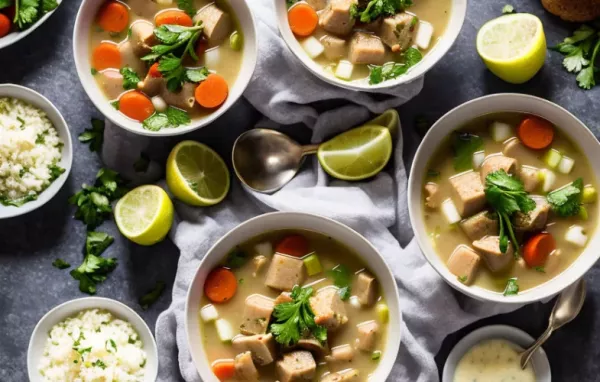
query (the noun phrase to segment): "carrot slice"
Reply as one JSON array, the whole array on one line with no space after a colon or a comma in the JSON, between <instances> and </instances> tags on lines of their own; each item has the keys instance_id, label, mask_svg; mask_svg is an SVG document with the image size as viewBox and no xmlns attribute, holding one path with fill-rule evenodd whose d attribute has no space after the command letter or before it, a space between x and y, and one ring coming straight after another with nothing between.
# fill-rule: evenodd
<instances>
[{"instance_id":1,"label":"carrot slice","mask_svg":"<svg viewBox=\"0 0 600 382\"><path fill-rule=\"evenodd\" d=\"M156 15L155 22L156 26L167 25L177 25L189 27L193 26L193 22L192 18L183 11L175 10L167 10Z\"/></svg>"},{"instance_id":2,"label":"carrot slice","mask_svg":"<svg viewBox=\"0 0 600 382\"><path fill-rule=\"evenodd\" d=\"M157 62L158 63L154 63L150 68L148 72L149 76L154 78L158 78L162 77L162 73L158 70L159 63Z\"/></svg>"},{"instance_id":3,"label":"carrot slice","mask_svg":"<svg viewBox=\"0 0 600 382\"><path fill-rule=\"evenodd\" d=\"M206 108L214 108L219 106L224 103L228 95L228 84L222 76L213 73L208 75L206 79L199 84L195 91L195 98L198 104Z\"/></svg>"},{"instance_id":4,"label":"carrot slice","mask_svg":"<svg viewBox=\"0 0 600 382\"><path fill-rule=\"evenodd\" d=\"M109 32L118 33L126 29L129 23L129 12L127 7L121 3L114 1L109 1L100 8L97 19L98 25L104 30Z\"/></svg>"},{"instance_id":5,"label":"carrot slice","mask_svg":"<svg viewBox=\"0 0 600 382\"><path fill-rule=\"evenodd\" d=\"M206 279L204 286L204 291L208 299L215 303L223 303L231 299L235 295L237 288L237 280L233 272L226 268L217 268L210 272Z\"/></svg>"},{"instance_id":6,"label":"carrot slice","mask_svg":"<svg viewBox=\"0 0 600 382\"><path fill-rule=\"evenodd\" d=\"M517 133L518 137L524 145L532 149L543 149L547 147L552 143L554 135L554 129L551 123L539 117L530 116L525 118L520 124L517 129Z\"/></svg>"},{"instance_id":7,"label":"carrot slice","mask_svg":"<svg viewBox=\"0 0 600 382\"><path fill-rule=\"evenodd\" d=\"M131 91L122 95L119 100L119 111L130 118L141 122L151 116L156 111L150 99L139 91Z\"/></svg>"},{"instance_id":8,"label":"carrot slice","mask_svg":"<svg viewBox=\"0 0 600 382\"><path fill-rule=\"evenodd\" d=\"M11 29L12 24L9 18L5 15L0 13L0 37L3 37L7 35Z\"/></svg>"},{"instance_id":9,"label":"carrot slice","mask_svg":"<svg viewBox=\"0 0 600 382\"><path fill-rule=\"evenodd\" d=\"M527 241L523 249L523 259L529 267L539 267L544 265L550 253L556 249L556 244L553 236L549 233L539 233Z\"/></svg>"},{"instance_id":10,"label":"carrot slice","mask_svg":"<svg viewBox=\"0 0 600 382\"><path fill-rule=\"evenodd\" d=\"M315 30L318 24L318 16L315 10L311 6L306 3L298 3L288 10L288 19L291 30L295 35L304 37L312 34Z\"/></svg>"},{"instance_id":11,"label":"carrot slice","mask_svg":"<svg viewBox=\"0 0 600 382\"><path fill-rule=\"evenodd\" d=\"M218 379L222 381L226 380L231 379L235 376L235 369L234 360L218 360L212 364L212 370L215 375Z\"/></svg>"},{"instance_id":12,"label":"carrot slice","mask_svg":"<svg viewBox=\"0 0 600 382\"><path fill-rule=\"evenodd\" d=\"M92 54L92 64L93 68L99 71L104 69L111 68L119 69L121 65L121 55L118 47L116 44L108 42L102 42L95 48Z\"/></svg>"},{"instance_id":13,"label":"carrot slice","mask_svg":"<svg viewBox=\"0 0 600 382\"><path fill-rule=\"evenodd\" d=\"M297 235L291 235L286 237L277 244L275 250L276 252L296 257L303 257L309 253L309 245L308 241L304 236L296 234Z\"/></svg>"}]
</instances>

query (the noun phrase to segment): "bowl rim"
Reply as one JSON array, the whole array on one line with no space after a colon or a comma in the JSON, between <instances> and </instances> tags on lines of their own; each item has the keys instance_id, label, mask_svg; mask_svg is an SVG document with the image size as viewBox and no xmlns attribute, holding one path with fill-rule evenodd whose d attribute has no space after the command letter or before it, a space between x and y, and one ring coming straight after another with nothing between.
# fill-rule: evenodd
<instances>
[{"instance_id":1,"label":"bowl rim","mask_svg":"<svg viewBox=\"0 0 600 382\"><path fill-rule=\"evenodd\" d=\"M18 42L26 37L30 34L46 21L60 6L62 4L62 0L57 0L58 5L56 8L42 16L39 20L24 31L20 31L12 32L5 36L0 39L0 50L4 48L8 47ZM16 33L16 37L13 37L10 42L5 42L2 40L7 40L7 37L15 35Z\"/></svg>"},{"instance_id":2,"label":"bowl rim","mask_svg":"<svg viewBox=\"0 0 600 382\"><path fill-rule=\"evenodd\" d=\"M210 371L206 369L204 364L209 364L205 352L204 345L199 346L200 351L197 355L193 350L196 346L192 346L193 340L190 330L192 324L199 324L198 313L189 311L194 287L200 278L200 271L209 257L233 235L247 227L253 225L261 226L262 221L270 219L285 219L293 223L296 219L307 218L315 221L320 220L325 224L344 231L363 243L368 248L370 252L375 254L381 261L386 271L384 275L377 273L377 278L386 277L393 287L385 291L386 302L393 298L398 307L397 311L390 309L390 318L387 325L393 324L393 316L397 317L396 323L399 328L396 332L389 330L388 335L389 339L382 358L379 364L375 370L382 379L386 379L391 372L399 353L402 336L401 332L402 320L401 302L396 281L392 271L386 260L374 246L362 235L347 225L330 218L310 213L278 211L258 215L241 223L230 230L213 244L202 259L195 272L186 294L184 321L187 345L190 350L192 362L201 378L205 381L219 382ZM294 229L292 224L283 224L280 229ZM256 234L250 236L254 237L271 229L264 230L258 229ZM193 313L196 318L194 322L190 322L190 317ZM365 260L359 252L355 254ZM324 233L316 229L312 230L318 233Z\"/></svg>"},{"instance_id":3,"label":"bowl rim","mask_svg":"<svg viewBox=\"0 0 600 382\"><path fill-rule=\"evenodd\" d=\"M80 46L90 47L87 41L89 34L84 24L84 8L90 6L100 7L104 0L83 0L78 10L73 30L72 43L73 58L79 80L87 96L98 110L109 120L120 128L138 135L147 136L176 136L191 132L210 124L235 105L245 91L253 76L256 68L258 55L258 48L256 20L246 0L225 0L234 10L244 34L244 47L242 53L242 60L238 74L224 104L206 116L196 120L192 120L190 124L173 128L162 129L158 131L152 131L143 128L140 122L134 121L124 116L112 107L105 97L97 95L95 91L97 86L90 73L91 68L85 47L80 50ZM245 30L240 14L245 14L244 19L248 20ZM235 87L235 92L231 91Z\"/></svg>"},{"instance_id":4,"label":"bowl rim","mask_svg":"<svg viewBox=\"0 0 600 382\"><path fill-rule=\"evenodd\" d=\"M523 330L512 326L504 325L489 325L477 329L464 336L453 348L446 359L442 374L442 382L452 382L458 364L467 351L477 344L485 340L500 339L509 341L523 348L527 347L534 343L534 338ZM541 346L533 355L531 361L534 369L537 382L551 382L551 369L548 358L543 348Z\"/></svg>"},{"instance_id":5,"label":"bowl rim","mask_svg":"<svg viewBox=\"0 0 600 382\"><path fill-rule=\"evenodd\" d=\"M72 140L68 124L59 110L50 100L40 93L30 88L17 84L8 83L4 84L0 84L0 96L18 99L23 101L41 110L45 113L55 129L63 141L64 146L61 155L60 165L66 170L45 189L39 193L37 199L26 203L19 207L0 205L0 216L0 220L20 216L40 208L54 198L58 192L63 186L71 171L72 166L73 154ZM21 93L26 93L33 101L24 100L19 94ZM50 114L54 114L53 118Z\"/></svg>"},{"instance_id":6,"label":"bowl rim","mask_svg":"<svg viewBox=\"0 0 600 382\"><path fill-rule=\"evenodd\" d=\"M595 232L580 255L566 269L546 282L521 292L517 295L506 297L501 294L474 285L468 286L462 283L450 272L432 247L423 227L421 206L422 194L422 177L431 156L424 148L428 142L443 139L447 134L436 131L453 121L453 128L447 127L448 133L457 129L463 124L475 118L489 114L501 112L513 112L538 115L548 120L556 126L578 146L590 164L592 163L591 158L595 155L600 157L600 143L582 121L563 107L548 100L531 95L518 93L499 93L479 97L456 106L441 117L433 124L419 145L411 166L408 184L408 203L411 225L422 254L439 275L453 288L474 299L505 304L526 304L546 299L559 293L582 277L600 258L600 252L594 253L593 249L600 245L600 227L596 227ZM569 129L559 126L555 121L558 117L552 118L539 112L528 111L529 108L552 110L559 117L569 121ZM454 121L456 115L471 111L469 118ZM519 106L508 109L497 106L502 103L511 103ZM600 168L595 169L590 165L597 182L600 179ZM486 111L472 112L474 108L485 109ZM590 146L589 150L584 149L580 142Z\"/></svg>"},{"instance_id":7,"label":"bowl rim","mask_svg":"<svg viewBox=\"0 0 600 382\"><path fill-rule=\"evenodd\" d=\"M411 82L422 76L439 62L453 46L459 35L466 18L467 0L451 0L450 14L446 28L436 44L424 56L420 63L409 69L407 73L392 80L385 81L374 85L364 84L354 81L343 81L325 72L322 67L309 57L302 49L299 42L294 36L287 21L287 9L285 0L273 0L275 12L279 31L287 47L307 70L320 79L332 85L350 90L378 93L382 89L387 89Z\"/></svg>"},{"instance_id":8,"label":"bowl rim","mask_svg":"<svg viewBox=\"0 0 600 382\"><path fill-rule=\"evenodd\" d=\"M155 360L153 370L149 370L144 380L151 381L155 381L158 374L158 365L159 361L156 341L152 332L142 317L137 313L133 309L121 302L110 298L94 296L73 299L62 303L54 307L42 316L32 331L28 345L27 354L27 362L28 376L31 381L36 381L39 377L37 372L37 368L33 365L33 348L35 338L41 335L40 332L42 324L54 316L59 317L58 321L54 322L51 327L65 319L71 317L78 313L69 314L62 314L61 311L73 305L78 304L89 305L89 307L78 308L78 312L85 310L96 309L108 310L114 316L118 318L124 319L129 323L139 332L145 332L152 340L150 344L150 352L146 351L147 357ZM123 315L115 313L111 308L100 308L96 306L98 303L110 306L117 306L126 313Z\"/></svg>"}]
</instances>

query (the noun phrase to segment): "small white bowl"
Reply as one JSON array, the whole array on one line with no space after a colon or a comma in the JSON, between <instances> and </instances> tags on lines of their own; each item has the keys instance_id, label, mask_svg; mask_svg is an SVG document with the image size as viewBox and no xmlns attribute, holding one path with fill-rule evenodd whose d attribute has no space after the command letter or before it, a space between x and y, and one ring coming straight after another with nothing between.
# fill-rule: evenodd
<instances>
[{"instance_id":1,"label":"small white bowl","mask_svg":"<svg viewBox=\"0 0 600 382\"><path fill-rule=\"evenodd\" d=\"M7 47L19 41L24 38L30 34L49 18L58 8L58 7L53 10L47 13L39 19L36 23L32 25L28 28L23 31L12 32L5 36L0 38L0 49ZM63 0L57 0L59 7Z\"/></svg>"},{"instance_id":2,"label":"small white bowl","mask_svg":"<svg viewBox=\"0 0 600 382\"><path fill-rule=\"evenodd\" d=\"M0 97L8 97L22 100L44 111L53 125L64 145L62 149L62 157L58 165L66 170L43 191L39 194L37 199L26 203L19 207L0 205L0 219L10 218L24 214L34 210L42 206L55 196L65 182L70 172L72 164L72 143L68 125L57 108L45 97L39 93L31 89L19 85L11 84L0 84Z\"/></svg>"},{"instance_id":3,"label":"small white bowl","mask_svg":"<svg viewBox=\"0 0 600 382\"><path fill-rule=\"evenodd\" d=\"M345 225L327 218L311 214L291 212L276 212L258 216L239 225L224 236L207 252L200 265L188 290L185 311L185 324L187 339L193 362L203 381L208 382L219 382L212 372L203 344L199 316L200 302L204 292L204 283L208 273L222 261L231 249L243 242L266 232L285 229L300 229L318 232L331 237L352 249L368 264L371 271L376 275L388 305L390 314L385 348L378 366L372 375L370 379L374 381L385 381L393 366L399 351L402 316L399 304L399 296L395 280L386 262L376 249L363 237L358 233Z\"/></svg>"},{"instance_id":4,"label":"small white bowl","mask_svg":"<svg viewBox=\"0 0 600 382\"><path fill-rule=\"evenodd\" d=\"M557 294L583 276L596 262L600 257L600 230L596 229L585 249L567 269L552 279L536 287L520 292L515 296L506 297L501 293L491 291L475 285L469 286L462 283L448 269L433 247L425 227L422 208L424 179L431 156L450 133L476 118L487 114L501 112L514 112L534 114L546 119L555 125L579 147L591 165L596 181L600 180L600 166L593 166L600 162L600 143L586 126L572 114L560 106L544 99L524 94L505 93L481 97L458 106L441 117L429 130L418 148L410 173L408 191L408 204L411 223L418 243L424 255L432 267L454 288L467 295L479 300L490 301L506 304L524 304L546 299Z\"/></svg>"},{"instance_id":5,"label":"small white bowl","mask_svg":"<svg viewBox=\"0 0 600 382\"><path fill-rule=\"evenodd\" d=\"M450 353L445 363L442 378L442 382L453 382L454 377L457 365L465 354L475 345L485 340L498 339L502 339L507 340L515 344L524 349L532 345L535 340L527 333L517 328L504 325L492 325L475 330L466 336L458 342ZM545 351L540 347L533 355L531 359L532 365L535 372L536 382L551 382L551 369Z\"/></svg>"},{"instance_id":6,"label":"small white bowl","mask_svg":"<svg viewBox=\"0 0 600 382\"><path fill-rule=\"evenodd\" d=\"M275 9L278 26L281 35L289 48L293 53L308 70L324 81L337 86L348 89L353 90L378 93L380 89L385 89L395 87L412 81L423 75L435 65L448 51L452 46L457 38L464 22L466 14L467 4L467 0L452 0L452 5L446 30L434 47L428 52L424 56L422 60L405 74L394 79L382 82L378 84L369 85L367 81L346 81L339 79L326 71L323 67L308 56L294 35L290 28L287 15L288 9L286 0L273 0Z\"/></svg>"},{"instance_id":7,"label":"small white bowl","mask_svg":"<svg viewBox=\"0 0 600 382\"><path fill-rule=\"evenodd\" d=\"M227 0L236 15L244 37L242 56L242 62L240 66L240 71L234 84L229 90L229 94L224 104L206 116L192 120L190 124L172 128L168 128L157 131L151 131L143 128L141 123L128 118L114 108L98 86L91 72L90 58L91 54L89 39L90 33L98 10L106 0L83 0L79 9L75 23L73 34L73 54L78 76L88 96L103 115L117 125L136 134L151 136L173 136L187 133L198 129L209 124L227 111L239 98L246 88L254 72L256 66L258 50L256 28L254 19L247 2L243 0Z\"/></svg>"},{"instance_id":8,"label":"small white bowl","mask_svg":"<svg viewBox=\"0 0 600 382\"><path fill-rule=\"evenodd\" d=\"M151 331L147 325L139 315L129 307L118 301L106 298L98 297L86 297L69 301L57 306L44 315L35 327L31 336L28 349L27 360L28 373L30 382L41 381L38 366L43 354L48 335L53 326L66 319L76 315L83 310L96 309L101 309L109 311L114 316L130 323L139 335L143 345L143 349L147 354L146 372L144 382L155 382L158 372L158 361L157 346Z\"/></svg>"}]
</instances>

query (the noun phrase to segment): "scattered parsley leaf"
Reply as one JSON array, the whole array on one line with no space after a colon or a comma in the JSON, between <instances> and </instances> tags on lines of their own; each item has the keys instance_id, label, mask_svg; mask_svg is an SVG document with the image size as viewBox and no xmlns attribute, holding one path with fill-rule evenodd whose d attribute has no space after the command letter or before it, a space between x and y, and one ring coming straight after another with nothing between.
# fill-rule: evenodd
<instances>
[{"instance_id":1,"label":"scattered parsley leaf","mask_svg":"<svg viewBox=\"0 0 600 382\"><path fill-rule=\"evenodd\" d=\"M472 162L473 162L472 158L474 153L482 148L484 144L484 142L482 138L476 135L468 133L464 133L454 132L452 139L452 148L454 153L453 164L455 170L460 172L469 170L473 168Z\"/></svg>"},{"instance_id":2,"label":"scattered parsley leaf","mask_svg":"<svg viewBox=\"0 0 600 382\"><path fill-rule=\"evenodd\" d=\"M371 356L371 360L377 361L380 360L382 354L381 351L374 351Z\"/></svg>"},{"instance_id":3,"label":"scattered parsley leaf","mask_svg":"<svg viewBox=\"0 0 600 382\"><path fill-rule=\"evenodd\" d=\"M40 0L15 0L15 13L14 22L21 31L28 28L32 25L39 19L40 15Z\"/></svg>"},{"instance_id":4,"label":"scattered parsley leaf","mask_svg":"<svg viewBox=\"0 0 600 382\"><path fill-rule=\"evenodd\" d=\"M187 13L190 17L192 17L196 14L196 10L193 3L193 0L177 0L177 7Z\"/></svg>"},{"instance_id":5,"label":"scattered parsley leaf","mask_svg":"<svg viewBox=\"0 0 600 382\"><path fill-rule=\"evenodd\" d=\"M147 310L150 306L158 300L162 294L165 288L165 282L161 281L158 281L153 289L140 298L139 303L143 310Z\"/></svg>"},{"instance_id":6,"label":"scattered parsley leaf","mask_svg":"<svg viewBox=\"0 0 600 382\"><path fill-rule=\"evenodd\" d=\"M54 266L54 267L62 270L63 269L69 268L71 265L63 260L59 258L57 258L52 262L52 266Z\"/></svg>"},{"instance_id":7,"label":"scattered parsley leaf","mask_svg":"<svg viewBox=\"0 0 600 382\"><path fill-rule=\"evenodd\" d=\"M246 252L237 247L236 246L227 256L225 262L225 266L229 268L234 269L240 268L247 263L250 257Z\"/></svg>"},{"instance_id":8,"label":"scattered parsley leaf","mask_svg":"<svg viewBox=\"0 0 600 382\"><path fill-rule=\"evenodd\" d=\"M466 275L462 275L464 276L459 276L458 279L461 283L466 283L466 282L468 278Z\"/></svg>"},{"instance_id":9,"label":"scattered parsley leaf","mask_svg":"<svg viewBox=\"0 0 600 382\"><path fill-rule=\"evenodd\" d=\"M162 129L168 127L169 123L168 118L166 114L157 112L143 121L142 126L146 129L153 131L157 131Z\"/></svg>"},{"instance_id":10,"label":"scattered parsley leaf","mask_svg":"<svg viewBox=\"0 0 600 382\"><path fill-rule=\"evenodd\" d=\"M541 273L545 273L545 269L544 266L537 266L533 268L535 269L534 270Z\"/></svg>"},{"instance_id":11,"label":"scattered parsley leaf","mask_svg":"<svg viewBox=\"0 0 600 382\"><path fill-rule=\"evenodd\" d=\"M109 103L111 104L111 105L114 109L119 110L119 100L115 100Z\"/></svg>"},{"instance_id":12,"label":"scattered parsley leaf","mask_svg":"<svg viewBox=\"0 0 600 382\"><path fill-rule=\"evenodd\" d=\"M577 73L576 80L579 87L588 90L596 85L595 76L599 69L596 65L596 59L600 46L600 34L596 29L584 24L574 31L573 35L566 38L560 43L550 49L561 53L566 56L563 60L563 66L570 72Z\"/></svg>"},{"instance_id":13,"label":"scattered parsley leaf","mask_svg":"<svg viewBox=\"0 0 600 382\"><path fill-rule=\"evenodd\" d=\"M103 143L104 133L105 124L103 120L92 118L91 123L92 127L89 129L85 129L85 131L80 134L78 138L80 142L84 143L88 143L90 151L95 152L100 152Z\"/></svg>"},{"instance_id":14,"label":"scattered parsley leaf","mask_svg":"<svg viewBox=\"0 0 600 382\"><path fill-rule=\"evenodd\" d=\"M114 258L105 258L101 257L102 252L115 240L107 234L100 232L88 232L87 234L84 259L81 265L77 268L71 271L70 274L74 279L79 281L79 290L88 294L96 294L96 285L104 281L109 273L113 271L117 265L117 260Z\"/></svg>"},{"instance_id":15,"label":"scattered parsley leaf","mask_svg":"<svg viewBox=\"0 0 600 382\"><path fill-rule=\"evenodd\" d=\"M58 7L58 3L57 0L42 0L42 13L45 14L57 8Z\"/></svg>"},{"instance_id":16,"label":"scattered parsley leaf","mask_svg":"<svg viewBox=\"0 0 600 382\"><path fill-rule=\"evenodd\" d=\"M422 53L417 49L413 47L409 47L403 54L404 59L404 63L396 63L392 62L382 65L384 66L373 65L369 66L370 70L369 80L369 84L377 84L387 80L396 78L404 74L413 66L422 60Z\"/></svg>"},{"instance_id":17,"label":"scattered parsley leaf","mask_svg":"<svg viewBox=\"0 0 600 382\"><path fill-rule=\"evenodd\" d=\"M202 68L192 69L187 69L186 72L186 78L188 81L196 83L204 81L210 73L206 67L200 67Z\"/></svg>"},{"instance_id":18,"label":"scattered parsley leaf","mask_svg":"<svg viewBox=\"0 0 600 382\"><path fill-rule=\"evenodd\" d=\"M6 8L12 5L13 4L13 0L0 0L0 9Z\"/></svg>"},{"instance_id":19,"label":"scattered parsley leaf","mask_svg":"<svg viewBox=\"0 0 600 382\"><path fill-rule=\"evenodd\" d=\"M551 192L547 196L547 200L549 203L553 212L562 217L574 216L578 214L580 210L583 187L583 178L578 178L570 184L567 185Z\"/></svg>"},{"instance_id":20,"label":"scattered parsley leaf","mask_svg":"<svg viewBox=\"0 0 600 382\"><path fill-rule=\"evenodd\" d=\"M105 364L102 360L99 359L92 363L92 366L101 368L102 370L106 369L106 365Z\"/></svg>"},{"instance_id":21,"label":"scattered parsley leaf","mask_svg":"<svg viewBox=\"0 0 600 382\"><path fill-rule=\"evenodd\" d=\"M349 270L344 264L340 264L332 269L327 271L327 276L333 279L333 284L339 288L338 292L340 297L343 301L347 300L351 295L352 274Z\"/></svg>"},{"instance_id":22,"label":"scattered parsley leaf","mask_svg":"<svg viewBox=\"0 0 600 382\"><path fill-rule=\"evenodd\" d=\"M510 278L507 282L505 289L503 293L504 296L514 295L518 295L519 287L517 278Z\"/></svg>"},{"instance_id":23,"label":"scattered parsley leaf","mask_svg":"<svg viewBox=\"0 0 600 382\"><path fill-rule=\"evenodd\" d=\"M138 84L141 80L137 73L131 68L127 66L126 66L122 68L121 67L120 72L123 78L123 89L127 90L136 89Z\"/></svg>"},{"instance_id":24,"label":"scattered parsley leaf","mask_svg":"<svg viewBox=\"0 0 600 382\"><path fill-rule=\"evenodd\" d=\"M413 4L412 0L371 0L367 3L366 1L360 2L356 9L352 13L355 17L359 18L361 22L368 23L382 16L393 16L409 7Z\"/></svg>"},{"instance_id":25,"label":"scattered parsley leaf","mask_svg":"<svg viewBox=\"0 0 600 382\"><path fill-rule=\"evenodd\" d=\"M62 174L66 171L65 169L57 165L53 164L48 167L50 174L50 176L49 181L52 182L55 180Z\"/></svg>"},{"instance_id":26,"label":"scattered parsley leaf","mask_svg":"<svg viewBox=\"0 0 600 382\"><path fill-rule=\"evenodd\" d=\"M23 205L28 202L33 201L37 199L37 194L29 194L17 199L9 199L6 197L0 197L0 204L7 206L21 207Z\"/></svg>"},{"instance_id":27,"label":"scattered parsley leaf","mask_svg":"<svg viewBox=\"0 0 600 382\"><path fill-rule=\"evenodd\" d=\"M164 113L158 112L155 113L143 122L143 127L149 130L156 131L160 130L160 129L169 127L173 128L182 125L190 123L191 120L188 113L180 109L171 106L170 105Z\"/></svg>"},{"instance_id":28,"label":"scattered parsley leaf","mask_svg":"<svg viewBox=\"0 0 600 382\"><path fill-rule=\"evenodd\" d=\"M114 242L114 238L103 232L99 232L91 231L87 233L85 248L86 253L98 256L102 253Z\"/></svg>"}]
</instances>

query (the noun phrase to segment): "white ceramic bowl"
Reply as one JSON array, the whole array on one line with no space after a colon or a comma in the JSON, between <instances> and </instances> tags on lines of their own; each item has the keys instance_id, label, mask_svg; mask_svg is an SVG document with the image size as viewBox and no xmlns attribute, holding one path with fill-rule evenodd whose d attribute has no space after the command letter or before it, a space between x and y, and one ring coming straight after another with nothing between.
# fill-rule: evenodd
<instances>
[{"instance_id":1,"label":"white ceramic bowl","mask_svg":"<svg viewBox=\"0 0 600 382\"><path fill-rule=\"evenodd\" d=\"M194 363L203 381L208 382L218 382L211 369L202 341L199 315L201 298L204 292L204 284L207 274L222 261L230 250L239 244L258 235L271 231L285 229L303 229L321 233L327 235L351 248L368 264L371 271L376 275L381 287L390 311L388 334L383 354L378 367L372 375L372 381L384 381L388 376L396 359L400 344L401 313L399 305L399 296L395 280L387 264L375 248L362 236L348 227L331 219L311 214L290 212L276 212L259 216L242 223L220 239L205 255L189 288L186 302L185 321L187 339Z\"/></svg>"},{"instance_id":2,"label":"white ceramic bowl","mask_svg":"<svg viewBox=\"0 0 600 382\"><path fill-rule=\"evenodd\" d=\"M341 80L325 71L323 67L308 56L292 32L289 25L287 13L288 9L286 0L273 0L276 14L277 21L280 33L289 48L293 53L308 70L321 79L329 83L343 88L360 91L373 92L377 92L381 89L393 87L410 82L423 75L435 65L448 51L454 43L462 27L466 14L467 4L467 0L452 0L452 5L446 30L434 47L423 57L423 60L412 68L405 74L397 78L379 83L380 84L369 85L367 81L347 81Z\"/></svg>"},{"instance_id":3,"label":"white ceramic bowl","mask_svg":"<svg viewBox=\"0 0 600 382\"><path fill-rule=\"evenodd\" d=\"M464 355L469 350L475 345L485 340L498 339L502 339L507 340L517 345L523 349L527 348L534 343L534 339L527 333L514 327L502 325L493 325L480 328L472 332L459 341L450 353L445 363L442 378L442 382L453 382L457 365ZM536 382L551 382L551 371L547 356L541 346L534 354L531 359L532 365L534 369L536 377Z\"/></svg>"},{"instance_id":4,"label":"white ceramic bowl","mask_svg":"<svg viewBox=\"0 0 600 382\"><path fill-rule=\"evenodd\" d=\"M600 257L600 231L596 230L583 252L566 270L547 282L538 286L521 292L508 298L499 293L484 289L475 285L468 286L460 282L448 269L433 247L425 228L422 209L424 179L431 156L452 131L456 130L475 118L486 114L500 112L517 112L533 114L543 117L555 125L576 144L586 156L596 179L600 181L600 166L592 166L600 161L600 145L592 133L580 120L560 106L544 99L528 95L507 93L485 96L465 103L448 112L431 127L418 148L409 177L408 198L410 218L418 243L424 255L431 265L451 286L465 294L477 299L509 304L523 304L541 300L555 295L582 277L596 262Z\"/></svg>"},{"instance_id":5,"label":"white ceramic bowl","mask_svg":"<svg viewBox=\"0 0 600 382\"><path fill-rule=\"evenodd\" d=\"M19 41L29 35L43 23L59 8L58 7L51 11L47 13L43 16L34 24L27 29L23 31L18 31L10 33L5 36L0 38L0 49L4 48L13 44ZM62 0L56 0L60 7Z\"/></svg>"},{"instance_id":6,"label":"white ceramic bowl","mask_svg":"<svg viewBox=\"0 0 600 382\"><path fill-rule=\"evenodd\" d=\"M62 151L62 157L58 165L66 170L56 179L40 194L36 200L24 204L20 207L8 206L0 205L0 219L8 218L24 214L40 207L52 199L64 184L70 172L72 164L72 143L70 133L66 122L56 107L45 97L39 93L31 89L19 85L9 84L0 84L0 97L8 97L22 100L44 111L56 130L61 140L64 144Z\"/></svg>"},{"instance_id":7,"label":"white ceramic bowl","mask_svg":"<svg viewBox=\"0 0 600 382\"><path fill-rule=\"evenodd\" d=\"M190 124L177 127L152 131L143 128L141 123L130 119L114 109L97 85L91 73L89 35L98 10L105 0L82 0L80 8L75 23L73 35L73 52L78 76L88 96L101 113L117 125L136 134L151 136L170 136L183 134L200 128L209 124L228 110L239 98L246 88L253 74L257 59L257 36L254 18L245 0L227 0L239 21L244 38L243 49L242 53L243 57L239 73L234 85L229 90L229 94L224 104L209 115L192 120Z\"/></svg>"},{"instance_id":8,"label":"white ceramic bowl","mask_svg":"<svg viewBox=\"0 0 600 382\"><path fill-rule=\"evenodd\" d=\"M156 342L149 328L140 316L130 308L122 303L112 299L97 297L87 297L69 301L55 307L42 317L36 326L31 336L28 349L27 360L28 373L30 382L41 381L41 377L37 368L42 357L44 349L49 333L53 326L64 320L77 314L81 311L91 309L101 309L109 311L114 316L130 323L139 335L143 345L143 350L147 353L146 372L144 382L155 382L158 372L158 359Z\"/></svg>"}]
</instances>

